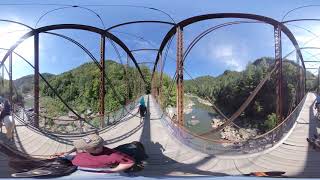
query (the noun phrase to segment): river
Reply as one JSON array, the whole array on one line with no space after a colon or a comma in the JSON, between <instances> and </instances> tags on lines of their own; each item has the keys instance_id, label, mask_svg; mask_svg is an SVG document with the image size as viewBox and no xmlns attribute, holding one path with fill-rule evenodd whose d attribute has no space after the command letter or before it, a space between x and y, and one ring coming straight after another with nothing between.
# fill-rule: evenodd
<instances>
[{"instance_id":1,"label":"river","mask_svg":"<svg viewBox=\"0 0 320 180\"><path fill-rule=\"evenodd\" d=\"M217 114L213 109L213 108L206 104L200 102L198 98L194 96L186 95L185 94L185 98L190 107L190 103L191 105L191 109L184 114L185 120L185 127L189 129L191 131L197 134L201 134L201 133L210 131L212 128L211 122L217 115ZM211 135L207 136L208 138L217 139L221 139L220 133L215 135ZM199 123L195 125L192 125L191 122L192 119L197 120L199 120Z\"/></svg>"}]
</instances>

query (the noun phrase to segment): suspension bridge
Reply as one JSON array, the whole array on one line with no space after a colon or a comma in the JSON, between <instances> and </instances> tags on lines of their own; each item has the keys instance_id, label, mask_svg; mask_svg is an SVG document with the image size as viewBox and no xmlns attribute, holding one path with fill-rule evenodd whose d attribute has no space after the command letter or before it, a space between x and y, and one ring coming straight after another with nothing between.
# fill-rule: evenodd
<instances>
[{"instance_id":1,"label":"suspension bridge","mask_svg":"<svg viewBox=\"0 0 320 180\"><path fill-rule=\"evenodd\" d=\"M36 159L46 159L56 153L64 152L72 149L72 142L90 133L98 133L105 141L105 145L113 147L134 141L141 141L145 146L149 158L145 169L137 175L149 177L158 176L216 176L241 175L261 171L284 171L288 177L320 177L318 169L320 162L320 155L314 149L310 148L306 139L318 133L319 124L315 116L314 103L317 95L312 92L306 92L306 72L308 68L305 64L304 58L301 52L304 48L316 48L314 47L300 47L292 32L287 28L286 23L296 21L319 21L319 19L298 19L280 22L271 18L254 14L232 13L219 13L215 14L207 14L188 18L180 22L150 21L135 21L122 23L105 29L79 24L58 24L34 28L19 22L4 20L0 21L19 24L31 30L24 35L12 46L7 50L1 61L0 66L4 68L5 61L9 61L9 67L6 71L9 75L9 94L8 98L12 105L15 124L13 141L7 139L3 133L0 138L1 145L0 172L2 177L9 177L14 171L10 164L17 162L19 158ZM259 83L239 108L229 117L220 112L218 107L213 106L225 119L224 124L211 131L198 134L192 132L185 127L184 110L184 61L194 45L208 33L220 28L241 23L264 23L274 28L274 40L275 62L271 69ZM68 104L39 72L39 36L42 32L65 39L76 45L92 58L100 73L99 110L98 116L100 120L99 128L92 126L89 119L77 113ZM154 51L158 54L153 64L151 83L151 94L146 94L145 89L140 88L141 96L135 98L145 97L147 106L147 115L144 119L137 116L138 106L138 100L127 99L121 110L111 116L105 112L105 85L109 80L105 72L106 46L106 40L112 42L113 47L118 46L127 53L127 63L123 66L127 69L130 61L138 72L142 88L146 80L139 63L132 53L136 51ZM244 141L236 142L231 140L211 139L204 135L219 132L227 126L231 126L250 104L270 77L276 77L276 114L279 121L274 128L262 134ZM29 65L34 69L33 92L34 104L31 113L13 102L14 88L12 77L12 62L14 53L27 62L25 58L18 55L15 50L23 41L32 37L34 38L34 63ZM54 93L59 100L76 116L77 132L67 133L52 132L40 126L40 121L46 122L49 118L40 113L39 92L40 77ZM131 49L119 38L111 33L112 29L133 24L144 24L151 23L165 24L171 27L158 48ZM165 49L176 36L176 72L173 79L176 89L176 113L175 118L167 112L163 105L164 95L162 91L164 61L166 54ZM296 53L296 61L299 66L296 69L297 82L296 87L296 97L289 115L284 116L284 95L282 65L283 60L292 53ZM100 60L96 59L83 45L71 38L61 34L49 32L63 29L82 30L95 33L101 36L100 43ZM218 19L232 19L232 17L246 21L234 21L218 25L205 31L195 38L188 48L184 48L184 33L183 29L192 24L202 21ZM289 55L282 56L282 35L286 35L295 48ZM2 127L2 132L5 133L6 129ZM127 78L128 84L131 79Z\"/></svg>"},{"instance_id":2,"label":"suspension bridge","mask_svg":"<svg viewBox=\"0 0 320 180\"><path fill-rule=\"evenodd\" d=\"M132 114L127 114L120 122L109 129L102 130L98 133L105 139L105 144L109 147L115 147L124 143L128 143L134 141L139 141L143 142L150 157L146 166L141 175L142 176L215 176L240 175L252 172L263 171L285 171L287 176L294 177L318 177L319 173L318 168L320 163L320 159L317 152L309 146L305 138L312 136L317 132L318 120L317 122L313 108L315 97L314 93L308 93L303 101L291 115L282 125L278 127L269 134L251 141L249 144L236 145L226 143L223 147L220 142L208 142L198 137L193 136L178 128L161 110L155 99L151 95L147 96L148 113L146 117L143 121L138 117L132 115L137 109L137 107L131 109ZM72 140L80 138L76 136L62 136L49 134L33 127L17 116L14 140L13 142L7 141L3 135L1 139L2 148L1 159L1 177L8 177L13 171L8 165L11 160L18 162L15 158L20 157L46 158L55 153L64 152L72 149Z\"/></svg>"}]
</instances>

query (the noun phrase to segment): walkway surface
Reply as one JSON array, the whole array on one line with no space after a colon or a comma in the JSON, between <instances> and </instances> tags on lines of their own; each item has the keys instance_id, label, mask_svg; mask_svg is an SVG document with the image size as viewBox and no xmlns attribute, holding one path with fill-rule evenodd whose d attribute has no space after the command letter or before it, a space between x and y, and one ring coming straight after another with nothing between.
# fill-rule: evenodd
<instances>
[{"instance_id":1,"label":"walkway surface","mask_svg":"<svg viewBox=\"0 0 320 180\"><path fill-rule=\"evenodd\" d=\"M292 130L285 139L276 145L269 149L259 153L238 156L216 156L204 154L185 146L174 137L170 135L170 130L164 126L163 114L159 108L155 100L150 96L145 96L149 112L145 120L131 114L137 114L137 107L120 123L99 134L106 140L107 147L115 147L121 144L128 143L134 141L141 141L145 145L147 153L150 157L144 170L137 175L146 177L159 176L165 177L172 176L213 176L238 175L258 171L285 171L287 176L296 177L320 177L320 152L317 152L309 147L306 138L311 137L317 132L319 126L319 122L315 117L315 112L313 108L315 97L313 93L308 93L307 97L299 116ZM44 158L55 153L69 150L72 148L71 144L73 139L64 139L60 137L50 136L29 127L16 121L16 126L14 142L8 142L3 135L0 138L2 143L14 150L19 150L23 155L24 153L37 158ZM13 170L8 166L9 160L14 158L0 152L0 177L7 177Z\"/></svg>"}]
</instances>

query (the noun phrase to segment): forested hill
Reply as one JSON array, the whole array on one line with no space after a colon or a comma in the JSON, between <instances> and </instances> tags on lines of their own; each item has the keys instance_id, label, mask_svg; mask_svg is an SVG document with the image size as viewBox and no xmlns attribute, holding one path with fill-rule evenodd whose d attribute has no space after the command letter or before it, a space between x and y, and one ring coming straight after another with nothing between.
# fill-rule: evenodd
<instances>
[{"instance_id":1,"label":"forested hill","mask_svg":"<svg viewBox=\"0 0 320 180\"><path fill-rule=\"evenodd\" d=\"M86 110L91 109L94 113L98 112L99 106L100 76L100 71L97 65L92 62L88 62L77 67L71 70L58 75L54 75L47 73L42 74L63 100L74 109L79 112L83 112ZM106 60L106 67L105 71L106 75L105 87L106 91L105 98L105 111L113 111L119 108L129 100L133 100L142 94L150 92L151 86L151 73L148 67L144 66L139 66L146 79L146 83L145 85L138 71L135 67L127 67L128 76L125 76L125 68L123 65L111 60ZM45 108L46 113L50 116L55 116L62 115L68 112L66 106L62 103L53 90L48 87L40 77L40 105ZM28 75L14 81L18 96L15 93L14 101L22 103L32 104L32 102L26 102L26 99L22 99L28 94L33 94L33 75ZM164 99L168 105L175 105L175 88L169 88L172 79L164 73L162 87L163 92L168 99ZM9 95L8 81L4 79L4 84L0 89L0 96L8 97Z\"/></svg>"},{"instance_id":2,"label":"forested hill","mask_svg":"<svg viewBox=\"0 0 320 180\"><path fill-rule=\"evenodd\" d=\"M26 75L28 76L24 76L15 80L13 80L13 86L14 84L13 91L13 101L16 103L23 103L23 95L21 94L27 94L32 92L33 90L34 75ZM2 96L8 98L9 96L9 80L5 79L1 79L0 86L0 96ZM55 75L48 73L43 73L42 76L47 79ZM41 78L40 81L41 82L42 82Z\"/></svg>"},{"instance_id":3,"label":"forested hill","mask_svg":"<svg viewBox=\"0 0 320 180\"><path fill-rule=\"evenodd\" d=\"M48 78L48 81L51 85L63 99L78 111L83 111L89 108L96 112L98 111L99 105L100 74L100 70L94 62L88 62L76 68L58 75ZM123 105L128 99L132 99L140 95L140 88L143 84L141 77L136 68L130 67L128 69L129 79L126 78L123 65L107 59L105 72L107 76L105 86L106 89L105 100L106 111L111 111L117 109L121 104ZM43 83L41 85L41 93L43 97L50 97L51 99L47 98L43 103L45 107L50 107L52 103L61 108L55 110L64 113L66 109L59 101L57 97L51 89ZM148 82L150 79L150 70L146 67L140 67ZM147 84L147 88L149 88L150 81Z\"/></svg>"},{"instance_id":4,"label":"forested hill","mask_svg":"<svg viewBox=\"0 0 320 180\"><path fill-rule=\"evenodd\" d=\"M222 74L216 77L208 76L199 77L193 80L189 80L185 81L185 92L194 94L201 97L208 97L213 100L218 107L223 110L224 114L231 115L236 111L264 77L270 71L274 64L274 58L260 58L249 64L247 66L242 72L232 71L227 70ZM266 126L265 121L269 115L271 117L275 111L276 106L275 102L276 98L276 80L275 75L272 75L271 79L267 81L264 86L253 101L241 116L251 120L255 118L255 122L244 122L256 126ZM286 115L296 100L296 88L298 80L297 71L297 64L292 61L284 60L283 63L283 78L284 106L284 115ZM316 85L315 81L307 81L307 90L314 90ZM307 79L314 78L316 77L309 72L307 72ZM269 124L269 129L273 126ZM256 119L260 119L261 121L256 120Z\"/></svg>"},{"instance_id":5,"label":"forested hill","mask_svg":"<svg viewBox=\"0 0 320 180\"><path fill-rule=\"evenodd\" d=\"M202 97L209 96L214 97L218 91L223 87L232 82L241 81L245 80L246 74L249 79L246 80L258 80L261 75L265 75L268 70L272 70L269 68L274 65L274 58L260 58L249 64L244 71L240 72L227 70L222 74L216 77L210 76L211 75L201 76L196 78L192 80L185 80L184 83L186 92L196 94ZM292 61L284 60L284 70L283 68L284 77L289 76L287 75L294 77L296 70L292 68L297 67L297 64ZM307 81L307 89L313 90L315 87L315 81ZM313 74L307 71L307 79L311 79L316 78ZM252 77L248 77L248 73L252 74ZM285 71L289 69L291 71Z\"/></svg>"}]
</instances>

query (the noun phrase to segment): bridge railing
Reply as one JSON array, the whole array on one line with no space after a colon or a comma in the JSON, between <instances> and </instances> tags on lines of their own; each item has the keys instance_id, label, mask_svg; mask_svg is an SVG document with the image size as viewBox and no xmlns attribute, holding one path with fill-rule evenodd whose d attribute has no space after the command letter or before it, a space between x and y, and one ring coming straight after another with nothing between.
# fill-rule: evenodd
<instances>
[{"instance_id":1,"label":"bridge railing","mask_svg":"<svg viewBox=\"0 0 320 180\"><path fill-rule=\"evenodd\" d=\"M239 151L239 144L236 142L231 141L227 140L216 140L204 137L203 137L192 132L184 127L179 125L171 118L170 117L170 113L165 110L160 110L162 115L161 121L163 125L164 125L171 135L178 139L180 142L191 148L204 153L209 154L214 154L216 155L221 154L225 154L237 152ZM161 109L159 104L156 104L157 107L158 105L158 109Z\"/></svg>"},{"instance_id":2,"label":"bridge railing","mask_svg":"<svg viewBox=\"0 0 320 180\"><path fill-rule=\"evenodd\" d=\"M177 124L175 121L170 118L169 114L165 111L161 111L163 114L161 120L163 124L169 131L171 135L175 137L181 142L191 148L207 154L222 155L226 155L230 154L235 155L242 155L244 154L260 152L275 145L291 130L299 115L306 99L308 95L306 95L297 106L287 118L273 129L263 134L256 137L243 142L235 142L224 140L215 140L200 136ZM160 107L157 103L158 108L160 109Z\"/></svg>"},{"instance_id":3,"label":"bridge railing","mask_svg":"<svg viewBox=\"0 0 320 180\"><path fill-rule=\"evenodd\" d=\"M130 101L127 102L126 105L112 112L106 112L106 118L105 118L107 126L108 125L112 125L116 123L126 116L138 105L139 101L139 100L141 96L140 96L134 100Z\"/></svg>"},{"instance_id":4,"label":"bridge railing","mask_svg":"<svg viewBox=\"0 0 320 180\"><path fill-rule=\"evenodd\" d=\"M254 139L250 139L245 143L243 144L243 148L244 152L252 153L261 151L271 147L278 143L293 127L293 126L298 118L301 111L308 95L307 93L297 106L285 120L284 120L278 125L269 131L265 133L253 138Z\"/></svg>"},{"instance_id":5,"label":"bridge railing","mask_svg":"<svg viewBox=\"0 0 320 180\"><path fill-rule=\"evenodd\" d=\"M99 127L94 127L90 124L86 124L87 121L91 123L94 118L100 118L99 115L89 118L90 117L84 117L85 121L82 119L70 119L66 120L64 119L52 118L41 115L39 116L43 122L40 127L41 131L58 135L72 136L73 135L78 136L78 135L91 133L99 131L103 131L116 124L121 122L125 117L131 115L133 116L136 115L131 113L133 109L137 107L140 97L137 98L137 99L127 102L126 105L122 106L118 109L114 111L110 112L106 112L105 116L105 120L107 123L107 127L100 129L96 129ZM34 113L26 110L22 107L17 107L14 109L19 109L19 112L15 112L17 116L21 122L33 126L33 119ZM60 126L60 128L53 129L48 127L53 123L58 122L61 124L65 124ZM62 129L67 127L68 125L68 129Z\"/></svg>"}]
</instances>

